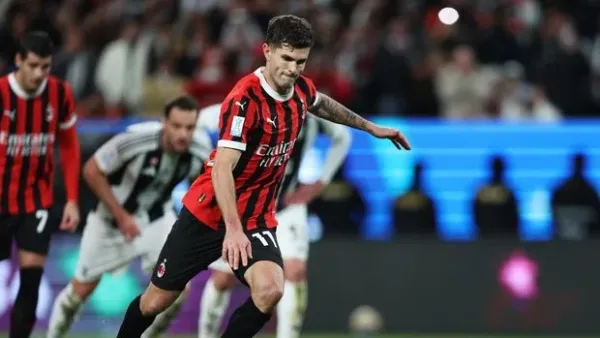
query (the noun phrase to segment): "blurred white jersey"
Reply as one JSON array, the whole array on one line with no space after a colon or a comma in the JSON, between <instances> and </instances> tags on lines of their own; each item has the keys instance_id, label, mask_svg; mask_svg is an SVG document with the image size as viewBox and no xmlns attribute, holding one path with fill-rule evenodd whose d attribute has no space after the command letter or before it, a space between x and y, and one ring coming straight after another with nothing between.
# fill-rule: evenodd
<instances>
[{"instance_id":1,"label":"blurred white jersey","mask_svg":"<svg viewBox=\"0 0 600 338\"><path fill-rule=\"evenodd\" d=\"M163 151L161 145L162 125L157 129L153 128L134 128L115 136L100 147L93 156L98 168L105 174L111 186L114 195L127 211L146 224L164 214L165 209L169 208L171 204L170 195L175 186L180 182L189 178L194 179L201 170L203 163L208 157L212 148L210 139L206 133L196 133L187 152L176 154ZM100 202L95 212L100 217L107 220L112 220L112 216L105 205Z\"/></svg>"},{"instance_id":2,"label":"blurred white jersey","mask_svg":"<svg viewBox=\"0 0 600 338\"><path fill-rule=\"evenodd\" d=\"M100 170L106 175L114 195L127 212L133 216L141 231L140 235L132 241L126 240L108 209L103 203L99 201L97 208L89 213L83 234L75 278L81 282L97 281L104 273L120 271L136 258L141 256L143 271L150 272L159 255L162 246L176 218L170 197L175 186L183 180L195 178L201 170L203 163L208 157L212 148L208 134L196 133L188 151L176 154L164 152L161 146L162 124L155 125L152 121L151 124L139 124L115 136L100 147L92 157Z\"/></svg>"}]
</instances>

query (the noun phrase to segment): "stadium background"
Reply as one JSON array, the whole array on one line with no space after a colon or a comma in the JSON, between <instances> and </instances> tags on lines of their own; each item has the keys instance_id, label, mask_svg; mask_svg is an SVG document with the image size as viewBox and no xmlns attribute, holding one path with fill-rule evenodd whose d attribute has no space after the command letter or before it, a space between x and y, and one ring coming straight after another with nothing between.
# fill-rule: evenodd
<instances>
[{"instance_id":1,"label":"stadium background","mask_svg":"<svg viewBox=\"0 0 600 338\"><path fill-rule=\"evenodd\" d=\"M381 313L386 332L508 334L600 335L598 303L600 275L594 267L599 248L593 237L561 242L553 226L550 202L554 189L571 174L571 156L578 151L587 157L586 177L597 190L600 171L600 35L598 31L600 5L593 1L454 1L316 0L312 1L134 0L5 0L0 2L0 72L11 71L15 42L28 29L47 29L58 44L53 73L70 81L78 98L79 132L85 160L102 142L134 121L159 118L163 102L183 91L195 96L203 106L220 101L237 78L262 63L259 47L268 18L279 13L300 13L314 24L318 40L307 70L320 89L377 122L402 128L416 149L409 153L399 153L390 145L354 131L351 152L338 179L357 191L345 209L356 211L339 219L352 219L345 232L329 234L316 211L311 218L311 232L314 243L309 264L310 294L306 332L347 333L349 314L360 305L371 305ZM506 183L516 194L520 219L518 235L513 238L479 238L472 211L476 190L489 180L491 156L501 156L507 164ZM105 277L74 330L81 334L112 336L130 300L145 287L147 280L136 265ZM410 189L415 163L424 163L423 191L436 202L437 238L398 233L392 218L394 199ZM80 235L58 235L44 276L38 314L40 331L44 330L54 295L74 273ZM7 329L9 308L18 288L17 270L10 261L0 263L0 329ZM194 280L194 290L172 332L193 334L196 328L199 300L206 274ZM302 181L309 182L317 177L328 141L320 138L302 166ZM460 20L451 27L440 23L436 13L446 4L459 9ZM84 184L81 204L84 213L95 204ZM230 310L246 297L246 290L237 288ZM185 189L185 181L172 198L176 204ZM61 177L57 176L57 193L62 196Z\"/></svg>"}]
</instances>

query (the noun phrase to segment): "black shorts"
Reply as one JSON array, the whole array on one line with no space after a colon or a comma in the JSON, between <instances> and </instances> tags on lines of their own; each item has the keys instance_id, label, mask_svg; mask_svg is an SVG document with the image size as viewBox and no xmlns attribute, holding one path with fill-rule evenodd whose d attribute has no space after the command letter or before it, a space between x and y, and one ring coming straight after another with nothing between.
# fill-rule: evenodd
<instances>
[{"instance_id":1,"label":"black shorts","mask_svg":"<svg viewBox=\"0 0 600 338\"><path fill-rule=\"evenodd\" d=\"M10 258L13 239L16 241L17 247L21 250L32 252L46 256L49 251L52 233L57 229L58 225L57 221L52 217L50 210L39 210L32 214L14 215L0 215L0 261Z\"/></svg>"},{"instance_id":2,"label":"black shorts","mask_svg":"<svg viewBox=\"0 0 600 338\"><path fill-rule=\"evenodd\" d=\"M220 257L222 253L222 245L226 231L221 226L217 232L201 222L184 207L167 238L154 269L151 280L154 285L164 290L183 290L186 284L199 273L208 269L209 265ZM234 270L234 274L243 284L247 285L244 276L245 272L257 261L272 261L283 268L283 262L277 241L275 229L258 228L254 230L246 232L252 246L253 259L249 259L248 265L244 267L240 264L238 270Z\"/></svg>"}]
</instances>

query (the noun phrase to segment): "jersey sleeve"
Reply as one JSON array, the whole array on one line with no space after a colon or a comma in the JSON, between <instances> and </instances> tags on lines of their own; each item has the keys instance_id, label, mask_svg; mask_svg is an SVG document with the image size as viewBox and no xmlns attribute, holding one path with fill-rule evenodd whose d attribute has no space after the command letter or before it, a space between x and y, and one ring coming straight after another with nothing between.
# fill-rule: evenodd
<instances>
[{"instance_id":1,"label":"jersey sleeve","mask_svg":"<svg viewBox=\"0 0 600 338\"><path fill-rule=\"evenodd\" d=\"M106 174L109 174L117 171L139 152L143 145L140 144L140 133L132 132L125 132L115 136L101 146L94 155L94 160L101 171Z\"/></svg>"},{"instance_id":2,"label":"jersey sleeve","mask_svg":"<svg viewBox=\"0 0 600 338\"><path fill-rule=\"evenodd\" d=\"M320 101L320 95L313 81L309 78L305 76L301 76L305 83L300 83L300 84L306 92L307 94L307 98L309 109L315 108L318 105Z\"/></svg>"},{"instance_id":3,"label":"jersey sleeve","mask_svg":"<svg viewBox=\"0 0 600 338\"><path fill-rule=\"evenodd\" d=\"M217 147L223 147L236 149L241 151L245 151L249 133L256 127L256 123L259 115L254 103L248 95L237 95L230 98L223 103L221 107L221 112L219 116L219 139L217 143Z\"/></svg>"},{"instance_id":4,"label":"jersey sleeve","mask_svg":"<svg viewBox=\"0 0 600 338\"><path fill-rule=\"evenodd\" d=\"M67 83L63 81L64 97L60 110L59 115L59 129L63 130L68 129L74 126L77 120L77 116L75 110L75 101L73 92L71 86Z\"/></svg>"}]
</instances>

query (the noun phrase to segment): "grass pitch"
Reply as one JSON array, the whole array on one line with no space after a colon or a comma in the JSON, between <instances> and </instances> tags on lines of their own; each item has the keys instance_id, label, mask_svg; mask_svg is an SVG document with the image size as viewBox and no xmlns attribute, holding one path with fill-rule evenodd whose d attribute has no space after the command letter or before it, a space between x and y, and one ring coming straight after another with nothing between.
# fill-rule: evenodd
<instances>
[{"instance_id":1,"label":"grass pitch","mask_svg":"<svg viewBox=\"0 0 600 338\"><path fill-rule=\"evenodd\" d=\"M373 338L460 338L535 338L539 338L543 336L524 336L504 335L506 336L498 335L439 335L417 334L384 334L371 337ZM323 333L324 334L305 334L300 337L304 338L353 338L353 335L331 333L327 334ZM67 335L68 338L113 338L115 337L104 334L88 334L75 333ZM169 337L176 338L197 338L197 335L169 335ZM44 333L38 332L31 338L45 338ZM275 338L275 335L259 335L258 338ZM0 333L0 338L8 338L8 333ZM580 338L586 338L584 337L577 337Z\"/></svg>"}]
</instances>

